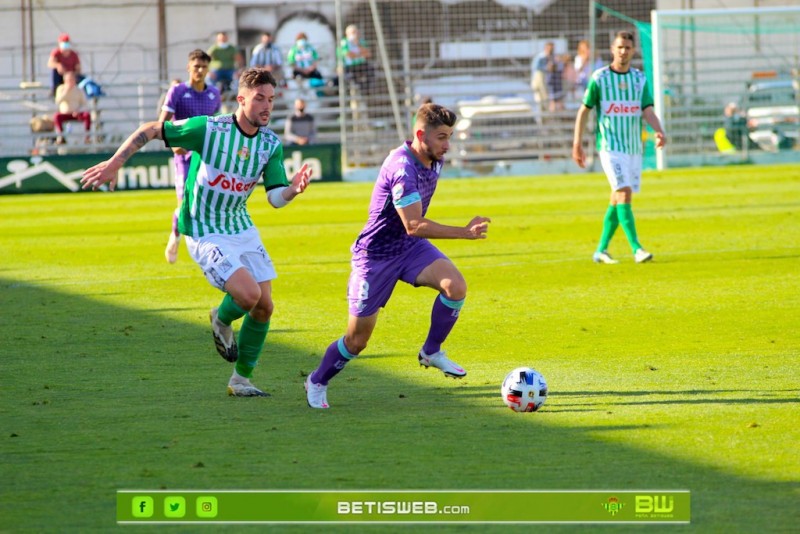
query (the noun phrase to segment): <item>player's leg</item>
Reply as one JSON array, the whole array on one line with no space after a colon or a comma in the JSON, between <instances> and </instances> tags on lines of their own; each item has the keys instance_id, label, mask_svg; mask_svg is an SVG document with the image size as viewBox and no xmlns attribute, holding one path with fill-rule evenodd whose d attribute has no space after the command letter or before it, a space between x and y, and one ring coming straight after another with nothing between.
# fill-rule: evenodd
<instances>
[{"instance_id":1,"label":"player's leg","mask_svg":"<svg viewBox=\"0 0 800 534\"><path fill-rule=\"evenodd\" d=\"M267 336L274 307L272 292L271 281L265 281L257 284L260 290L260 298L253 308L243 316L244 318L238 334L238 358L228 385L228 394L238 396L269 396L251 384L250 380L257 365Z\"/></svg>"},{"instance_id":2,"label":"player's leg","mask_svg":"<svg viewBox=\"0 0 800 534\"><path fill-rule=\"evenodd\" d=\"M434 300L431 312L431 320L427 338L418 356L419 363L426 367L433 366L439 368L448 376L459 378L466 375L466 371L459 365L448 359L441 347L457 322L467 294L467 285L463 276L453 263L429 242L420 242L413 256L428 264L419 271L412 265L401 279L408 281L407 276L417 270L417 274L413 277L413 285L430 287L440 292Z\"/></svg>"},{"instance_id":3,"label":"player's leg","mask_svg":"<svg viewBox=\"0 0 800 534\"><path fill-rule=\"evenodd\" d=\"M619 225L615 194L613 191L604 217L603 226L600 239L592 260L598 263L619 263L611 257L607 249L614 234Z\"/></svg>"},{"instance_id":4,"label":"player's leg","mask_svg":"<svg viewBox=\"0 0 800 534\"><path fill-rule=\"evenodd\" d=\"M308 405L313 408L328 408L327 395L327 387L330 380L343 370L346 365L361 352L365 349L377 322L378 311L369 316L360 316L350 315L346 335L332 342L327 348L317 369L308 375L305 384Z\"/></svg>"},{"instance_id":5,"label":"player's leg","mask_svg":"<svg viewBox=\"0 0 800 534\"><path fill-rule=\"evenodd\" d=\"M305 384L309 406L316 408L328 408L326 393L328 382L343 369L345 365L365 349L374 329L379 311L388 301L396 284L398 267L394 261L376 261L363 258L354 258L351 264L352 268L348 284L349 321L346 334L333 342L328 346L317 369L309 374Z\"/></svg>"},{"instance_id":6,"label":"player's leg","mask_svg":"<svg viewBox=\"0 0 800 534\"><path fill-rule=\"evenodd\" d=\"M177 200L177 206L172 215L172 226L165 252L165 257L169 263L175 263L177 259L180 240L180 235L178 225L179 211L183 200L185 181L189 164L190 154L183 155L179 154L174 154L174 171L175 189Z\"/></svg>"},{"instance_id":7,"label":"player's leg","mask_svg":"<svg viewBox=\"0 0 800 534\"><path fill-rule=\"evenodd\" d=\"M623 171L626 176L626 187L616 191L618 218L634 254L635 262L642 263L652 260L653 255L643 248L639 240L632 208L632 198L634 193L638 193L640 189L641 173L641 155L628 155L623 161Z\"/></svg>"}]
</instances>

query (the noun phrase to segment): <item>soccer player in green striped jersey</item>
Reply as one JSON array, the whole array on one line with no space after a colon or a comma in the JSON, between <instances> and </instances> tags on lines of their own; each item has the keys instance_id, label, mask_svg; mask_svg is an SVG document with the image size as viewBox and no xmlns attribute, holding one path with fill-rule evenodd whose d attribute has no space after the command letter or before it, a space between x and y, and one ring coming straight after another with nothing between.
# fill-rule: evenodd
<instances>
[{"instance_id":1,"label":"soccer player in green striped jersey","mask_svg":"<svg viewBox=\"0 0 800 534\"><path fill-rule=\"evenodd\" d=\"M649 262L654 256L644 249L638 239L631 205L633 193L638 193L640 189L642 158L642 118L655 130L656 148L662 148L666 142L666 136L653 108L653 100L644 73L630 66L634 51L634 36L629 31L618 32L611 46L612 60L611 64L594 72L589 81L575 124L572 155L575 162L582 168L587 164L582 142L583 133L590 111L596 108L597 122L597 134L596 145L600 160L612 190L599 243L593 258L594 262L610 264L618 263L608 252L607 248L618 226L622 226L637 263Z\"/></svg>"},{"instance_id":2,"label":"soccer player in green striped jersey","mask_svg":"<svg viewBox=\"0 0 800 534\"><path fill-rule=\"evenodd\" d=\"M130 136L110 159L86 170L81 181L84 188L96 189L107 182L114 191L119 169L138 150L153 139L162 139L169 147L179 147L193 151L179 215L179 230L185 237L188 250L211 284L225 293L220 305L211 310L212 332L217 350L224 359L236 363L227 388L229 394L236 396L268 396L249 382L266 339L273 308L271 281L278 275L247 210L246 202L262 177L269 203L276 208L283 207L308 188L311 170L305 165L288 181L284 167L282 145L277 135L267 127L273 107L276 83L270 72L262 68L249 68L241 74L237 98L238 106L236 113L212 117L202 116L171 122L150 122L142 125ZM237 343L231 323L243 317Z\"/></svg>"}]
</instances>

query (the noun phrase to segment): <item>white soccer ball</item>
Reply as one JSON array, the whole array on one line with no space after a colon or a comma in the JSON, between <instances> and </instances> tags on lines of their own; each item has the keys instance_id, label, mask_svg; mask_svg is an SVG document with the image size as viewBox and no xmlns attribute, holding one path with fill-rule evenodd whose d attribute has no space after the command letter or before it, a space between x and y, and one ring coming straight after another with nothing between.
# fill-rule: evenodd
<instances>
[{"instance_id":1,"label":"white soccer ball","mask_svg":"<svg viewBox=\"0 0 800 534\"><path fill-rule=\"evenodd\" d=\"M508 407L517 412L536 412L546 401L548 390L544 377L534 369L527 367L521 367L513 370L505 377L501 387L501 394L504 402Z\"/></svg>"}]
</instances>

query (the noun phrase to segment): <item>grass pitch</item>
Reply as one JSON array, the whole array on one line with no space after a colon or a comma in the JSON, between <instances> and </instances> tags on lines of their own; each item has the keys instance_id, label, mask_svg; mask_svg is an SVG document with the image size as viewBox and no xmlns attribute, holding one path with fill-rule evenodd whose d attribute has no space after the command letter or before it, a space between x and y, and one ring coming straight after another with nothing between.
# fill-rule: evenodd
<instances>
[{"instance_id":1,"label":"grass pitch","mask_svg":"<svg viewBox=\"0 0 800 534\"><path fill-rule=\"evenodd\" d=\"M622 263L610 266L591 263L609 193L601 175L446 180L441 182L428 216L447 224L465 224L475 214L493 218L487 241L437 241L465 275L470 288L465 308L445 348L470 374L459 382L417 366L416 354L425 336L434 291L400 286L382 315L370 346L330 386L328 412L308 409L301 384L329 343L345 331L349 247L366 217L371 184L315 184L289 207L275 212L258 191L250 201L251 211L280 274L274 285L276 312L254 383L273 393L269 399L233 399L224 394L231 368L214 352L206 313L220 298L182 248L179 263L169 266L162 257L175 196L170 192L131 192L0 197L0 300L1 530L35 532L104 530L114 528L116 489L691 489L693 527L704 532L791 531L800 523L799 395L800 391L800 166L734 167L650 173L634 206L640 238L656 259L650 264L636 265L620 229L610 250ZM505 373L521 364L534 367L547 377L551 395L539 414L515 414L503 406L498 390ZM506 533L508 525L436 528ZM363 527L375 531L419 531L420 527ZM594 526L591 530L630 530L630 526ZM656 526L646 530L684 530L688 527Z\"/></svg>"}]
</instances>

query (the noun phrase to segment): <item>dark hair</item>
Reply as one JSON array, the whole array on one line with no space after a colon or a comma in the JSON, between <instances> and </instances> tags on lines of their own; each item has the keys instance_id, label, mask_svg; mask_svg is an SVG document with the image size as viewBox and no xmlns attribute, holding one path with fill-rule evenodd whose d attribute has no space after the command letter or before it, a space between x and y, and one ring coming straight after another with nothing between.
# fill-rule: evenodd
<instances>
[{"instance_id":1,"label":"dark hair","mask_svg":"<svg viewBox=\"0 0 800 534\"><path fill-rule=\"evenodd\" d=\"M195 49L189 53L188 58L190 62L194 60L200 60L210 64L212 58L202 49Z\"/></svg>"},{"instance_id":2,"label":"dark hair","mask_svg":"<svg viewBox=\"0 0 800 534\"><path fill-rule=\"evenodd\" d=\"M449 127L453 127L457 119L456 113L440 105L432 103L427 103L420 106L417 112L417 120L420 124L434 128L444 125Z\"/></svg>"},{"instance_id":3,"label":"dark hair","mask_svg":"<svg viewBox=\"0 0 800 534\"><path fill-rule=\"evenodd\" d=\"M634 36L632 32L628 31L619 31L615 36L615 40L617 39L621 39L628 40L634 43L635 43Z\"/></svg>"},{"instance_id":4,"label":"dark hair","mask_svg":"<svg viewBox=\"0 0 800 534\"><path fill-rule=\"evenodd\" d=\"M276 87L277 83L272 73L265 68L257 67L252 67L243 71L239 79L239 88L254 88L268 84Z\"/></svg>"}]
</instances>

